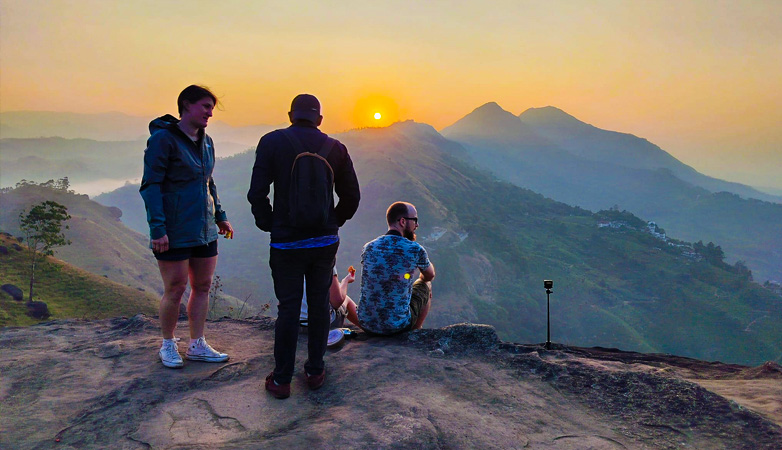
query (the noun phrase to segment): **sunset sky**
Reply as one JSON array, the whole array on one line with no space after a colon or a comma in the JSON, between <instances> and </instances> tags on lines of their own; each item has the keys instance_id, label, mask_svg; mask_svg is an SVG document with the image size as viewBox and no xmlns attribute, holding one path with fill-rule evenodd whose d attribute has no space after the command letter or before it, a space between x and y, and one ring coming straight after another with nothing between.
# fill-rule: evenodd
<instances>
[{"instance_id":1,"label":"sunset sky","mask_svg":"<svg viewBox=\"0 0 782 450\"><path fill-rule=\"evenodd\" d=\"M486 102L495 101L515 115L530 107L553 105L599 128L628 132L649 139L697 170L726 179L782 189L782 13L782 1L445 1L325 1L321 2L88 0L57 1L3 0L0 4L0 111L37 110L84 112L116 111L149 117L176 112L175 97L184 86L194 83L208 85L219 96L224 108L214 118L235 125L284 123L291 98L302 91L317 95L323 104L324 131L331 132L410 119L444 128Z\"/></svg>"}]
</instances>

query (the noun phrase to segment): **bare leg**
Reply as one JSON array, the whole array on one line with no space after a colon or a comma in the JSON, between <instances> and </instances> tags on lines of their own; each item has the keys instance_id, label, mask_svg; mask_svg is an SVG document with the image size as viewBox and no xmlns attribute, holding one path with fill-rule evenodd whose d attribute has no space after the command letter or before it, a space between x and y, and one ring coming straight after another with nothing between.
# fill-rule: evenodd
<instances>
[{"instance_id":1,"label":"bare leg","mask_svg":"<svg viewBox=\"0 0 782 450\"><path fill-rule=\"evenodd\" d=\"M411 329L421 329L430 309L431 304L432 300L432 287L431 282L426 282L429 287L429 300L422 308L416 322Z\"/></svg>"},{"instance_id":2,"label":"bare leg","mask_svg":"<svg viewBox=\"0 0 782 450\"><path fill-rule=\"evenodd\" d=\"M346 297L347 315L347 319L352 323L357 326L359 326L359 321L357 315L356 305L354 301L348 296Z\"/></svg>"},{"instance_id":3,"label":"bare leg","mask_svg":"<svg viewBox=\"0 0 782 450\"><path fill-rule=\"evenodd\" d=\"M164 284L164 293L161 299L159 314L162 334L164 339L172 339L179 315L179 305L187 285L188 273L188 260L183 261L158 261L159 268Z\"/></svg>"},{"instance_id":4,"label":"bare leg","mask_svg":"<svg viewBox=\"0 0 782 450\"><path fill-rule=\"evenodd\" d=\"M188 312L190 337L196 339L204 335L204 331L205 321L208 313L209 291L211 287L213 275L215 271L217 260L217 256L206 258L191 258L189 261L189 274L191 290L190 296L187 307Z\"/></svg>"}]
</instances>

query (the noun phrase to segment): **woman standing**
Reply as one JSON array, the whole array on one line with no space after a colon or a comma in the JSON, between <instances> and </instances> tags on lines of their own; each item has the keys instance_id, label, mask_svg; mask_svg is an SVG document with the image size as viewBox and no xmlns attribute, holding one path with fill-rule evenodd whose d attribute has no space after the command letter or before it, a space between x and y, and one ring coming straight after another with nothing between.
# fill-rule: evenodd
<instances>
[{"instance_id":1,"label":"woman standing","mask_svg":"<svg viewBox=\"0 0 782 450\"><path fill-rule=\"evenodd\" d=\"M212 175L215 159L213 140L204 132L217 101L216 96L203 86L190 85L181 92L177 101L180 120L168 114L150 122L150 134L144 156L144 171L140 191L145 204L150 231L151 247L156 258L164 284L164 291L159 310L163 341L159 354L164 367L181 368L183 364L174 335L179 313L179 306L189 279L191 291L187 306L190 341L186 354L186 359L211 362L222 362L228 360L228 355L214 350L204 339L204 327L208 309L208 296L217 260L217 234L232 238L233 230L221 206Z\"/></svg>"}]
</instances>

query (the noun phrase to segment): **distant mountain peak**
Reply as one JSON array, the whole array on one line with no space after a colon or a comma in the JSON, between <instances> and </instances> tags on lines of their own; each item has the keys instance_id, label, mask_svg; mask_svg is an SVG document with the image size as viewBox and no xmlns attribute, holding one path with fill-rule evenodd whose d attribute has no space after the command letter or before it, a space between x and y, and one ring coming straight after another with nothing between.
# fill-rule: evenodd
<instances>
[{"instance_id":1,"label":"distant mountain peak","mask_svg":"<svg viewBox=\"0 0 782 450\"><path fill-rule=\"evenodd\" d=\"M482 134L486 132L495 132L491 130L501 130L511 128L517 128L523 126L518 117L502 108L495 102L488 102L474 110L450 126L443 129L440 134L447 135L448 133L455 134Z\"/></svg>"},{"instance_id":2,"label":"distant mountain peak","mask_svg":"<svg viewBox=\"0 0 782 450\"><path fill-rule=\"evenodd\" d=\"M434 133L437 133L435 129L430 125L423 123L417 122L413 120L406 120L393 123L388 128L401 130L406 131L413 130L417 130Z\"/></svg>"},{"instance_id":3,"label":"distant mountain peak","mask_svg":"<svg viewBox=\"0 0 782 450\"><path fill-rule=\"evenodd\" d=\"M417 122L413 120L407 120L405 121L395 122L388 127L389 130L400 133L411 138L418 139L444 139L435 128L428 124Z\"/></svg>"},{"instance_id":4,"label":"distant mountain peak","mask_svg":"<svg viewBox=\"0 0 782 450\"><path fill-rule=\"evenodd\" d=\"M539 125L543 124L552 125L588 125L562 110L553 106L545 106L547 107L533 108L529 108L518 116L521 121L533 125Z\"/></svg>"},{"instance_id":5,"label":"distant mountain peak","mask_svg":"<svg viewBox=\"0 0 782 450\"><path fill-rule=\"evenodd\" d=\"M510 117L516 118L513 114L505 110L496 102L488 102L472 111L472 112L464 117L474 117L481 120L494 119L510 119Z\"/></svg>"}]
</instances>

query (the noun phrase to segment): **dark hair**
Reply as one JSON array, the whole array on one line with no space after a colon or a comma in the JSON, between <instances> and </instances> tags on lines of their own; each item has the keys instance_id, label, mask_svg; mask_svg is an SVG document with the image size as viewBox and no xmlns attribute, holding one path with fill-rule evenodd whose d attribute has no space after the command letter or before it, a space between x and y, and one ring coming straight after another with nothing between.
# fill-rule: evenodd
<instances>
[{"instance_id":1,"label":"dark hair","mask_svg":"<svg viewBox=\"0 0 782 450\"><path fill-rule=\"evenodd\" d=\"M400 219L407 216L409 212L409 206L413 206L409 203L405 202L396 202L389 206L386 214L387 224L390 225L394 223Z\"/></svg>"},{"instance_id":2,"label":"dark hair","mask_svg":"<svg viewBox=\"0 0 782 450\"><path fill-rule=\"evenodd\" d=\"M217 98L207 87L196 85L190 85L183 90L179 95L177 102L179 114L181 116L184 106L184 101L193 104L206 97L211 98L217 107L218 102Z\"/></svg>"}]
</instances>

